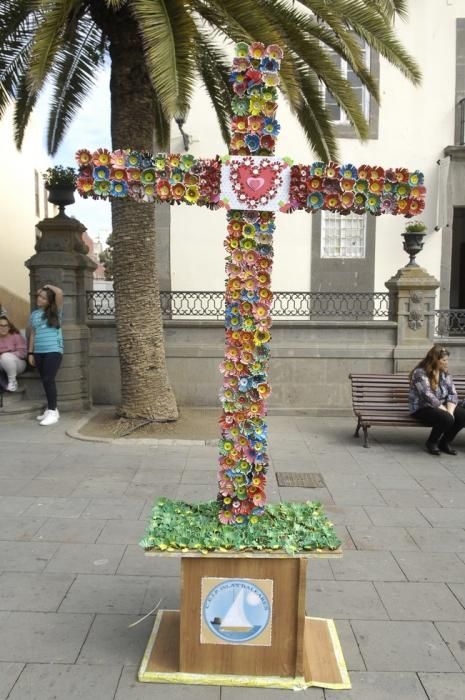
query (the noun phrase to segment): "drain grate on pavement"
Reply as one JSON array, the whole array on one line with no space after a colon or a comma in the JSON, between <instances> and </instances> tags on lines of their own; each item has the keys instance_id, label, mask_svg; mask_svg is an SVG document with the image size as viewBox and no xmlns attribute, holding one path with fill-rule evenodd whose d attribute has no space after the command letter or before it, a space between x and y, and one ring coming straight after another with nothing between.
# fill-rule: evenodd
<instances>
[{"instance_id":1,"label":"drain grate on pavement","mask_svg":"<svg viewBox=\"0 0 465 700\"><path fill-rule=\"evenodd\" d=\"M320 473L276 472L277 481L279 486L284 487L315 488L325 488L325 483Z\"/></svg>"}]
</instances>

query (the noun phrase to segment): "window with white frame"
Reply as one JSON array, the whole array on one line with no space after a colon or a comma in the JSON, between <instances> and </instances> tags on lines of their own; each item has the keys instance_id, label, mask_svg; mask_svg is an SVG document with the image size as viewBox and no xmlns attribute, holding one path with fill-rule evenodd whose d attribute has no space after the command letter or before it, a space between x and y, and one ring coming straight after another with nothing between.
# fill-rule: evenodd
<instances>
[{"instance_id":1,"label":"window with white frame","mask_svg":"<svg viewBox=\"0 0 465 700\"><path fill-rule=\"evenodd\" d=\"M368 90L346 62L335 52L331 49L327 48L335 63L341 71L342 76L346 78L352 86L365 117L368 121L370 110L370 96ZM334 97L325 85L324 88L324 94L325 104L332 121L336 124L349 124L348 119L346 114L337 103ZM361 41L361 47L367 68L370 69L370 50L366 42Z\"/></svg>"},{"instance_id":2,"label":"window with white frame","mask_svg":"<svg viewBox=\"0 0 465 700\"><path fill-rule=\"evenodd\" d=\"M323 211L321 223L321 258L365 258L366 252L366 215L348 214L350 215L341 215L337 213Z\"/></svg>"}]
</instances>

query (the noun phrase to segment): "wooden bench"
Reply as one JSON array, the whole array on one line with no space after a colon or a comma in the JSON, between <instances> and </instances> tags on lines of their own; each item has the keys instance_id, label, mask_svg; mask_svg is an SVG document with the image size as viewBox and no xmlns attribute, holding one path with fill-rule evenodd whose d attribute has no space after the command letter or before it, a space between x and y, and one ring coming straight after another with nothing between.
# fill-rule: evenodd
<instances>
[{"instance_id":1,"label":"wooden bench","mask_svg":"<svg viewBox=\"0 0 465 700\"><path fill-rule=\"evenodd\" d=\"M396 374L349 374L352 386L352 401L353 409L358 421L354 436L358 438L361 427L364 435L363 447L368 448L368 428L374 425L416 427L420 425L409 413L408 406L409 380L407 372ZM460 401L465 397L465 376L453 376L454 382Z\"/></svg>"}]
</instances>

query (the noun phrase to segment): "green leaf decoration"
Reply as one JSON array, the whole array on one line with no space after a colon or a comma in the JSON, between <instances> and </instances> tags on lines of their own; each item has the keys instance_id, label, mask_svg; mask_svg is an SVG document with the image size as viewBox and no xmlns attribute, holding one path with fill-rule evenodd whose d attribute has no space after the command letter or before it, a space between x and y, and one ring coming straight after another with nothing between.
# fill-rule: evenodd
<instances>
[{"instance_id":1,"label":"green leaf decoration","mask_svg":"<svg viewBox=\"0 0 465 700\"><path fill-rule=\"evenodd\" d=\"M270 504L266 506L264 515L255 524L249 523L242 527L221 524L218 520L219 504L215 501L193 504L161 498L154 505L145 535L139 544L144 550L179 552L197 551L202 553L215 552L250 551L272 551L283 550L290 555L312 551L328 550L333 551L339 548L341 544L332 524L327 518L318 502Z\"/></svg>"}]
</instances>

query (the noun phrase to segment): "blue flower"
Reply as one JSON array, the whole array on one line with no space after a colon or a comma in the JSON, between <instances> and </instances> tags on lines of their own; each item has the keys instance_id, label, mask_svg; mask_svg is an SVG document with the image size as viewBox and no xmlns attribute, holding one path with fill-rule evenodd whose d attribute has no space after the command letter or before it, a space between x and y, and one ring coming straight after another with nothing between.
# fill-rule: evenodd
<instances>
[{"instance_id":1,"label":"blue flower","mask_svg":"<svg viewBox=\"0 0 465 700\"><path fill-rule=\"evenodd\" d=\"M258 150L260 146L260 139L258 135L254 134L247 134L245 137L245 142L247 147L248 147L251 152L254 152Z\"/></svg>"},{"instance_id":2,"label":"blue flower","mask_svg":"<svg viewBox=\"0 0 465 700\"><path fill-rule=\"evenodd\" d=\"M139 152L137 151L131 150L126 156L126 166L129 167L139 167L140 165L141 160L141 156Z\"/></svg>"},{"instance_id":3,"label":"blue flower","mask_svg":"<svg viewBox=\"0 0 465 700\"><path fill-rule=\"evenodd\" d=\"M358 171L356 167L349 163L348 164L342 165L339 170L340 177L344 179L351 179L356 180L358 176Z\"/></svg>"},{"instance_id":4,"label":"blue flower","mask_svg":"<svg viewBox=\"0 0 465 700\"><path fill-rule=\"evenodd\" d=\"M275 72L279 70L280 64L279 62L273 59L266 57L261 60L260 65L260 70L268 72Z\"/></svg>"},{"instance_id":5,"label":"blue flower","mask_svg":"<svg viewBox=\"0 0 465 700\"><path fill-rule=\"evenodd\" d=\"M312 209L317 210L323 206L324 200L323 194L319 191L315 191L308 195L307 200L307 206Z\"/></svg>"},{"instance_id":6,"label":"blue flower","mask_svg":"<svg viewBox=\"0 0 465 700\"><path fill-rule=\"evenodd\" d=\"M111 183L110 195L113 197L126 197L128 192L128 185L126 181L116 180L112 180Z\"/></svg>"},{"instance_id":7,"label":"blue flower","mask_svg":"<svg viewBox=\"0 0 465 700\"><path fill-rule=\"evenodd\" d=\"M246 377L241 377L239 381L238 386L239 391L244 392L248 390L250 385L249 383L249 379Z\"/></svg>"},{"instance_id":8,"label":"blue flower","mask_svg":"<svg viewBox=\"0 0 465 700\"><path fill-rule=\"evenodd\" d=\"M104 166L96 166L93 170L93 176L94 180L99 181L109 180L110 170L108 167Z\"/></svg>"},{"instance_id":9,"label":"blue flower","mask_svg":"<svg viewBox=\"0 0 465 700\"><path fill-rule=\"evenodd\" d=\"M277 136L280 131L280 126L279 122L271 117L265 117L264 124L262 132L264 134L268 134L273 136Z\"/></svg>"}]
</instances>

